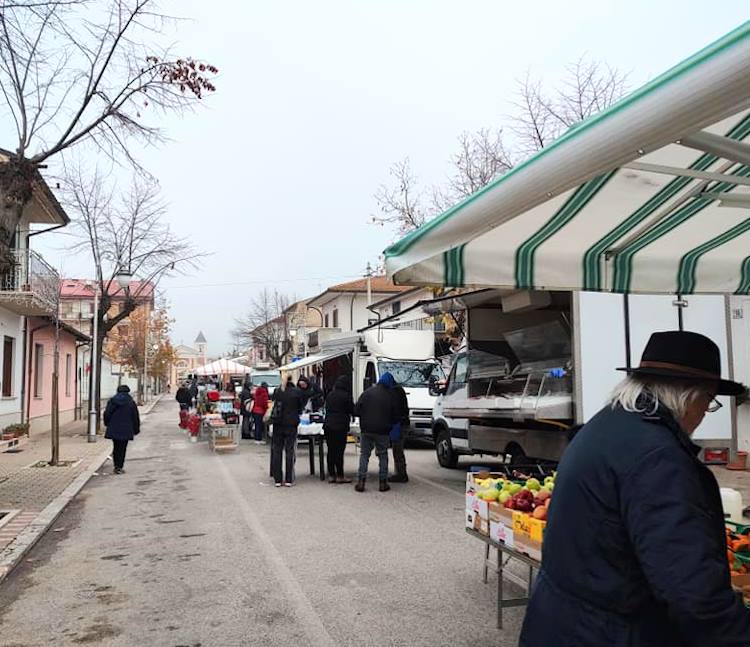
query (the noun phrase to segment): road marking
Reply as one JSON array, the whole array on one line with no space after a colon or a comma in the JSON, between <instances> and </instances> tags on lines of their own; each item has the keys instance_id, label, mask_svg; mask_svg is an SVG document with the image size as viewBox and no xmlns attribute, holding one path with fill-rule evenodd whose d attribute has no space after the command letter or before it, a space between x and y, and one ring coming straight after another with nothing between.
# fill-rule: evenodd
<instances>
[{"instance_id":1,"label":"road marking","mask_svg":"<svg viewBox=\"0 0 750 647\"><path fill-rule=\"evenodd\" d=\"M297 581L265 530L262 523L255 514L240 490L220 456L214 455L215 460L227 486L227 490L236 503L243 516L247 526L257 538L261 547L265 554L266 560L275 572L277 578L287 591L287 597L295 608L296 614L309 638L309 645L319 647L336 647L336 643L328 632Z\"/></svg>"},{"instance_id":2,"label":"road marking","mask_svg":"<svg viewBox=\"0 0 750 647\"><path fill-rule=\"evenodd\" d=\"M452 488L443 485L422 476L418 476L411 471L409 477L410 478L425 483L434 487L450 493L456 495L463 497L465 496L465 492L456 490Z\"/></svg>"}]
</instances>

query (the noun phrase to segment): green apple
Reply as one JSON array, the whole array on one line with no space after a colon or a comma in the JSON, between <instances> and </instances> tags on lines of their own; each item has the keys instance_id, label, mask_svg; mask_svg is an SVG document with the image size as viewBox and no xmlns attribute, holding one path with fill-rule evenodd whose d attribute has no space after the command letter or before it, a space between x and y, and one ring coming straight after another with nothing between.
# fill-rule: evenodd
<instances>
[{"instance_id":1,"label":"green apple","mask_svg":"<svg viewBox=\"0 0 750 647\"><path fill-rule=\"evenodd\" d=\"M511 483L508 490L509 491L511 495L513 495L519 492L520 492L523 487L521 484L517 483Z\"/></svg>"},{"instance_id":2,"label":"green apple","mask_svg":"<svg viewBox=\"0 0 750 647\"><path fill-rule=\"evenodd\" d=\"M541 487L541 485L538 479L534 478L531 478L526 481L526 486L529 490L538 491Z\"/></svg>"},{"instance_id":3,"label":"green apple","mask_svg":"<svg viewBox=\"0 0 750 647\"><path fill-rule=\"evenodd\" d=\"M512 496L510 492L506 490L503 490L499 492L498 501L502 504L506 504L504 503L512 497Z\"/></svg>"}]
</instances>

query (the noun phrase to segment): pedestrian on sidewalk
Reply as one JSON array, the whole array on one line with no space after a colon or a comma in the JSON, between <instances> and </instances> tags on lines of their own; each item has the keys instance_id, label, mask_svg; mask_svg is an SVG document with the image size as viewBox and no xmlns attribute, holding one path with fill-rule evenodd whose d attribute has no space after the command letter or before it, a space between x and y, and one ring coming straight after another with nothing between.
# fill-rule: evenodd
<instances>
[{"instance_id":1,"label":"pedestrian on sidewalk","mask_svg":"<svg viewBox=\"0 0 750 647\"><path fill-rule=\"evenodd\" d=\"M404 389L401 385L397 384L390 390L394 400L395 414L397 418L397 422L392 427L390 434L391 447L393 455L395 471L395 475L389 478L389 482L404 483L408 482L407 467L405 453L405 442L410 424L408 399Z\"/></svg>"},{"instance_id":2,"label":"pedestrian on sidewalk","mask_svg":"<svg viewBox=\"0 0 750 647\"><path fill-rule=\"evenodd\" d=\"M255 444L261 444L264 438L264 417L268 408L269 398L268 383L262 382L260 386L256 387L254 394L252 409L253 425L253 431Z\"/></svg>"},{"instance_id":3,"label":"pedestrian on sidewalk","mask_svg":"<svg viewBox=\"0 0 750 647\"><path fill-rule=\"evenodd\" d=\"M392 391L396 383L391 373L384 372L377 383L362 393L355 408L355 414L359 417L361 433L360 438L361 449L357 483L355 489L359 492L364 492L370 456L374 447L379 461L379 489L382 493L391 489L388 483L388 458L389 434L393 426L398 420L394 397Z\"/></svg>"},{"instance_id":4,"label":"pedestrian on sidewalk","mask_svg":"<svg viewBox=\"0 0 750 647\"><path fill-rule=\"evenodd\" d=\"M284 486L289 487L293 486L295 481L294 469L296 458L296 448L297 434L300 417L304 407L304 396L290 378L284 388L276 388L273 397L275 411L272 415L273 433L272 439L271 468L276 487ZM285 466L282 472L282 462Z\"/></svg>"},{"instance_id":5,"label":"pedestrian on sidewalk","mask_svg":"<svg viewBox=\"0 0 750 647\"><path fill-rule=\"evenodd\" d=\"M106 429L105 438L113 440L113 452L114 474L120 474L124 472L123 468L128 442L140 433L140 420L137 406L130 394L130 388L126 385L121 385L117 388L117 392L107 403L103 418Z\"/></svg>"},{"instance_id":6,"label":"pedestrian on sidewalk","mask_svg":"<svg viewBox=\"0 0 750 647\"><path fill-rule=\"evenodd\" d=\"M187 427L187 420L188 414L192 401L192 397L187 383L183 383L177 390L175 398L179 404L180 410L180 415L179 426L183 429Z\"/></svg>"},{"instance_id":7,"label":"pedestrian on sidewalk","mask_svg":"<svg viewBox=\"0 0 750 647\"><path fill-rule=\"evenodd\" d=\"M325 415L323 427L327 446L327 462L329 474L329 483L351 483L351 479L344 478L344 457L351 420L354 410L354 405L351 390L351 376L343 375L337 378L331 391L325 401Z\"/></svg>"}]
</instances>

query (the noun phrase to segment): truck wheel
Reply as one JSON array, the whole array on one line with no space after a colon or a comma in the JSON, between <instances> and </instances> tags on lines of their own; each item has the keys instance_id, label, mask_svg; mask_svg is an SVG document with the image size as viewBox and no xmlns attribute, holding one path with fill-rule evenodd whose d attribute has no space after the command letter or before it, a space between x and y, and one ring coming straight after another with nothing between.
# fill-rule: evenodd
<instances>
[{"instance_id":1,"label":"truck wheel","mask_svg":"<svg viewBox=\"0 0 750 647\"><path fill-rule=\"evenodd\" d=\"M441 467L452 469L457 468L458 459L458 455L454 450L452 446L451 437L449 431L445 429L438 430L435 442L436 452L438 461Z\"/></svg>"}]
</instances>

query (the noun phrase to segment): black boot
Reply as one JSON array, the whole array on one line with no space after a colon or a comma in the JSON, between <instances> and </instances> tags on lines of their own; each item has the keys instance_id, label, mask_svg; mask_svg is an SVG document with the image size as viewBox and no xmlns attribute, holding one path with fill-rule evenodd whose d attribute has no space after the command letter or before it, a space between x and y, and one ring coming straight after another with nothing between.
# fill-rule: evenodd
<instances>
[{"instance_id":1,"label":"black boot","mask_svg":"<svg viewBox=\"0 0 750 647\"><path fill-rule=\"evenodd\" d=\"M364 492L365 490L365 479L359 479L356 484L354 489L358 492Z\"/></svg>"},{"instance_id":2,"label":"black boot","mask_svg":"<svg viewBox=\"0 0 750 647\"><path fill-rule=\"evenodd\" d=\"M389 477L388 481L392 483L406 483L409 481L407 473L399 473Z\"/></svg>"},{"instance_id":3,"label":"black boot","mask_svg":"<svg viewBox=\"0 0 750 647\"><path fill-rule=\"evenodd\" d=\"M388 484L388 480L384 479L380 479L379 491L381 492L385 492L390 490L391 489L389 485Z\"/></svg>"}]
</instances>

